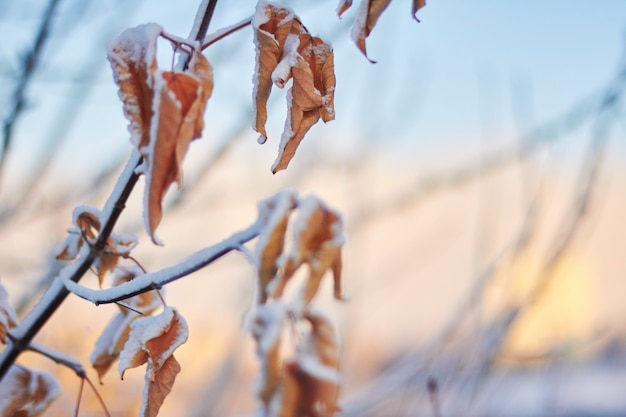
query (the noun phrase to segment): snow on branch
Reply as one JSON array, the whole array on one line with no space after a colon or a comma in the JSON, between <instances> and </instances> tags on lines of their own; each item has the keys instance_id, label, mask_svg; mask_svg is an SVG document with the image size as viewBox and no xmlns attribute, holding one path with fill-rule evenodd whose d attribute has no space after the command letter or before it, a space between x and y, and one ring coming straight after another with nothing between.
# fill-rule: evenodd
<instances>
[{"instance_id":1,"label":"snow on branch","mask_svg":"<svg viewBox=\"0 0 626 417\"><path fill-rule=\"evenodd\" d=\"M249 227L232 235L226 239L214 245L201 250L179 263L155 272L139 276L131 281L109 289L95 290L84 287L63 276L59 276L59 279L68 291L97 305L117 302L151 290L160 288L164 285L186 276L210 264L230 252L239 250L243 244L257 237L260 231L260 222L256 222Z\"/></svg>"}]
</instances>

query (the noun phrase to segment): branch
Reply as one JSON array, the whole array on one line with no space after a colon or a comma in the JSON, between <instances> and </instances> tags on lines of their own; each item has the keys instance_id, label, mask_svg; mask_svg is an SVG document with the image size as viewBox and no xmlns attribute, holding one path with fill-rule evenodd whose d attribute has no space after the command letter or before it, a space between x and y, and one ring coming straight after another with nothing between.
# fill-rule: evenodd
<instances>
[{"instance_id":1,"label":"branch","mask_svg":"<svg viewBox=\"0 0 626 417\"><path fill-rule=\"evenodd\" d=\"M79 259L62 270L61 275L74 282L78 282L91 266L98 251L103 249L138 179L135 169L141 162L142 158L137 151L133 151L131 157L112 192L103 209L103 227L92 249L85 245L81 251ZM59 280L55 280L48 289L40 301L13 331L14 343L4 349L0 355L0 383L21 352L29 348L33 339L69 294L69 292Z\"/></svg>"},{"instance_id":2,"label":"branch","mask_svg":"<svg viewBox=\"0 0 626 417\"><path fill-rule=\"evenodd\" d=\"M203 50L220 40L239 30L248 26L252 23L253 16L246 18L239 22L229 26L221 29L209 35L204 39L200 49Z\"/></svg>"},{"instance_id":3,"label":"branch","mask_svg":"<svg viewBox=\"0 0 626 417\"><path fill-rule=\"evenodd\" d=\"M49 30L52 23L52 19L60 0L50 0L36 36L31 50L27 52L23 61L18 83L13 95L13 106L3 124L2 154L0 157L0 172L1 174L12 140L14 126L20 114L24 108L25 100L25 91L37 67L38 61L48 36Z\"/></svg>"},{"instance_id":4,"label":"branch","mask_svg":"<svg viewBox=\"0 0 626 417\"><path fill-rule=\"evenodd\" d=\"M84 287L61 275L59 279L67 290L84 299L98 305L118 302L154 289L158 289L167 284L193 273L214 262L228 253L241 250L242 245L258 236L260 229L260 224L256 222L249 227L214 245L201 250L179 263L165 268L159 271L139 276L128 282L112 288L101 290L96 290Z\"/></svg>"}]
</instances>

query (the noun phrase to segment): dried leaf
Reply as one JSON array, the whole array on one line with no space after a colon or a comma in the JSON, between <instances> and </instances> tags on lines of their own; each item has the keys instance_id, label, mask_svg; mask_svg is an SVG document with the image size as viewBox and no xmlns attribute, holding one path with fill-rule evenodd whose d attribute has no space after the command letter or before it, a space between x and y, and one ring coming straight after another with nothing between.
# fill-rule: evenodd
<instances>
[{"instance_id":1,"label":"dried leaf","mask_svg":"<svg viewBox=\"0 0 626 417\"><path fill-rule=\"evenodd\" d=\"M188 336L188 328L185 320L174 307L166 307L162 313L155 316L141 317L132 322L129 338L120 354L119 372L123 378L125 370L136 367L148 362L147 376L152 380L155 374L176 349L186 341Z\"/></svg>"},{"instance_id":2,"label":"dried leaf","mask_svg":"<svg viewBox=\"0 0 626 417\"><path fill-rule=\"evenodd\" d=\"M0 342L6 343L6 339L8 330L17 326L19 321L16 313L8 301L8 294L4 287L0 283Z\"/></svg>"},{"instance_id":3,"label":"dried leaf","mask_svg":"<svg viewBox=\"0 0 626 417\"><path fill-rule=\"evenodd\" d=\"M118 358L121 351L129 336L131 323L140 316L136 315L130 315L120 311L113 318L106 327L96 342L94 350L90 357L91 364L98 374L100 381L108 371L112 365Z\"/></svg>"},{"instance_id":4,"label":"dried leaf","mask_svg":"<svg viewBox=\"0 0 626 417\"><path fill-rule=\"evenodd\" d=\"M363 0L357 13L357 16L351 32L351 37L359 49L370 62L375 62L368 58L366 48L366 41L381 15L390 3L391 0Z\"/></svg>"},{"instance_id":5,"label":"dried leaf","mask_svg":"<svg viewBox=\"0 0 626 417\"><path fill-rule=\"evenodd\" d=\"M338 345L335 330L329 319L318 313L308 312L304 317L311 322L311 330L304 341L297 357L286 364L280 417L299 417L303 416L316 417L331 416L340 409L337 404L339 395L339 378Z\"/></svg>"},{"instance_id":6,"label":"dried leaf","mask_svg":"<svg viewBox=\"0 0 626 417\"><path fill-rule=\"evenodd\" d=\"M255 130L261 134L259 142L264 143L267 137L265 126L267 115L266 105L273 82L282 89L289 79L293 78L293 87L287 92L288 110L288 117L279 147L279 154L271 169L274 173L287 167L304 135L321 118L326 122L334 119L334 95L335 81L332 49L319 38L312 37L290 9L264 2L259 2L253 24L255 28L255 42L257 49L256 73L254 78L255 86Z\"/></svg>"},{"instance_id":7,"label":"dried leaf","mask_svg":"<svg viewBox=\"0 0 626 417\"><path fill-rule=\"evenodd\" d=\"M191 141L200 137L203 124L201 120L213 85L210 65L204 56L199 52L192 58L192 70L188 72L173 71L169 72L156 72L155 77L155 113L152 120L150 143L148 150L144 149L144 156L147 161L147 168L145 204L147 229L155 243L160 243L154 232L162 217L162 201L171 184L176 182L182 187L182 161L187 151Z\"/></svg>"},{"instance_id":8,"label":"dried leaf","mask_svg":"<svg viewBox=\"0 0 626 417\"><path fill-rule=\"evenodd\" d=\"M114 79L119 88L118 94L123 103L124 114L130 122L129 128L132 143L140 149L148 145L150 141L150 126L153 115L153 77L157 69L156 52L156 42L158 37L162 32L162 27L153 23L149 23L126 30L114 40L108 51L107 57L110 62L113 71Z\"/></svg>"},{"instance_id":9,"label":"dried leaf","mask_svg":"<svg viewBox=\"0 0 626 417\"><path fill-rule=\"evenodd\" d=\"M156 291L148 291L141 294L128 298L124 300L124 305L119 305L122 312L126 315L137 315L136 311L139 311L142 315L146 316L151 314L160 307L162 302ZM131 281L139 276L144 275L144 271L139 266L125 267L120 266L116 268L112 284L112 286L117 286ZM129 310L126 306L131 307L134 311Z\"/></svg>"},{"instance_id":10,"label":"dried leaf","mask_svg":"<svg viewBox=\"0 0 626 417\"><path fill-rule=\"evenodd\" d=\"M419 22L419 20L416 15L419 10L423 7L426 6L426 0L413 0L412 9L412 14L415 20Z\"/></svg>"},{"instance_id":11,"label":"dried leaf","mask_svg":"<svg viewBox=\"0 0 626 417\"><path fill-rule=\"evenodd\" d=\"M0 417L12 417L16 416L25 417L34 417L42 414L57 397L60 393L60 389L56 381L49 375L44 373L33 371L18 365L13 365L10 369L0 385Z\"/></svg>"},{"instance_id":12,"label":"dried leaf","mask_svg":"<svg viewBox=\"0 0 626 417\"><path fill-rule=\"evenodd\" d=\"M263 304L272 293L271 285L279 269L279 265L284 246L284 242L290 214L295 207L297 195L291 191L285 191L274 196L259 203L259 217L263 223L263 227L258 239L256 248L257 266L257 271L259 282L259 303Z\"/></svg>"},{"instance_id":13,"label":"dried leaf","mask_svg":"<svg viewBox=\"0 0 626 417\"><path fill-rule=\"evenodd\" d=\"M139 415L145 417L153 417L157 416L159 410L167 396L171 391L177 375L181 369L180 365L177 361L174 356L169 356L159 369L155 372L152 380L148 376L148 372L146 375L146 382L144 388L142 403Z\"/></svg>"},{"instance_id":14,"label":"dried leaf","mask_svg":"<svg viewBox=\"0 0 626 417\"><path fill-rule=\"evenodd\" d=\"M261 375L256 393L265 405L269 406L278 390L281 380L281 336L284 319L286 312L284 305L279 301L275 301L258 307L254 314L251 327L252 333L257 343L257 355L261 362Z\"/></svg>"},{"instance_id":15,"label":"dried leaf","mask_svg":"<svg viewBox=\"0 0 626 417\"><path fill-rule=\"evenodd\" d=\"M352 5L352 0L340 0L339 5L337 9L337 13L340 18L346 10L347 11Z\"/></svg>"},{"instance_id":16,"label":"dried leaf","mask_svg":"<svg viewBox=\"0 0 626 417\"><path fill-rule=\"evenodd\" d=\"M341 278L342 263L341 258L341 248L345 240L342 231L342 220L339 214L329 208L317 197L311 196L299 201L299 213L294 225L295 245L285 264L281 281L277 287L276 293L281 294L287 282L299 267L306 263L309 267L309 274L302 301L302 308L306 307L316 295L322 278L327 271L332 271L334 282L334 295L336 299L342 299Z\"/></svg>"}]
</instances>

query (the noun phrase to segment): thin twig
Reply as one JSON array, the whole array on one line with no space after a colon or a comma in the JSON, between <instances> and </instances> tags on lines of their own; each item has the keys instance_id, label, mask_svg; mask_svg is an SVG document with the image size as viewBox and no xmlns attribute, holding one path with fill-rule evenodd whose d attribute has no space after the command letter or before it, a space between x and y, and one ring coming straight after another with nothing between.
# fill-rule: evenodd
<instances>
[{"instance_id":1,"label":"thin twig","mask_svg":"<svg viewBox=\"0 0 626 417\"><path fill-rule=\"evenodd\" d=\"M246 229L234 234L221 242L197 252L178 264L170 266L158 271L139 276L130 281L109 289L95 290L79 285L74 281L61 275L60 280L68 290L76 295L97 305L102 304L114 303L151 290L158 289L169 283L175 281L201 269L227 254L233 251L239 250L242 245L258 236L260 228L259 223L255 223Z\"/></svg>"},{"instance_id":2,"label":"thin twig","mask_svg":"<svg viewBox=\"0 0 626 417\"><path fill-rule=\"evenodd\" d=\"M31 50L25 54L20 72L20 78L13 94L13 106L3 124L3 133L2 146L0 160L0 175L1 175L12 140L13 136L13 129L25 105L25 92L37 68L38 63L49 34L55 12L59 4L59 0L50 0L44 14L43 19L40 25Z\"/></svg>"},{"instance_id":3,"label":"thin twig","mask_svg":"<svg viewBox=\"0 0 626 417\"><path fill-rule=\"evenodd\" d=\"M249 17L239 22L219 30L210 35L205 38L202 44L200 49L203 50L207 48L222 39L250 25L251 25L253 17Z\"/></svg>"}]
</instances>

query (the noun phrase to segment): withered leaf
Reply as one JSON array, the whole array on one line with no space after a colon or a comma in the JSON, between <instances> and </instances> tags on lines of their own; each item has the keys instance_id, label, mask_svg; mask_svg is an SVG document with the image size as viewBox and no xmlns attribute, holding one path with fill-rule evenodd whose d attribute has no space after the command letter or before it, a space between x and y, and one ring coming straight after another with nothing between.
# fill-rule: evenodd
<instances>
[{"instance_id":1,"label":"withered leaf","mask_svg":"<svg viewBox=\"0 0 626 417\"><path fill-rule=\"evenodd\" d=\"M154 374L152 379L146 374L142 403L140 411L140 416L145 417L156 417L165 399L172 389L177 375L181 369L180 365L173 355L168 357L162 365Z\"/></svg>"},{"instance_id":2,"label":"withered leaf","mask_svg":"<svg viewBox=\"0 0 626 417\"><path fill-rule=\"evenodd\" d=\"M263 403L268 407L278 390L280 386L282 374L281 369L282 365L281 358L281 339L282 327L286 311L284 306L281 301L275 301L258 307L254 314L251 327L252 333L257 343L257 355L261 362L261 376L257 390L257 394Z\"/></svg>"},{"instance_id":3,"label":"withered leaf","mask_svg":"<svg viewBox=\"0 0 626 417\"><path fill-rule=\"evenodd\" d=\"M109 48L107 56L112 68L114 79L119 88L119 96L123 103L124 114L130 122L129 128L132 143L140 149L148 145L150 133L149 129L153 114L152 106L154 93L153 88L153 76L157 70L156 51L156 44L158 36L163 32L162 27L153 23L149 23L126 30L115 39Z\"/></svg>"},{"instance_id":4,"label":"withered leaf","mask_svg":"<svg viewBox=\"0 0 626 417\"><path fill-rule=\"evenodd\" d=\"M108 371L112 365L118 358L121 351L129 336L131 323L140 316L126 314L120 310L108 324L96 342L95 347L90 357L91 364L98 374L100 381Z\"/></svg>"},{"instance_id":5,"label":"withered leaf","mask_svg":"<svg viewBox=\"0 0 626 417\"><path fill-rule=\"evenodd\" d=\"M337 9L337 13L340 18L346 10L347 11L352 5L352 0L340 0L339 5Z\"/></svg>"},{"instance_id":6,"label":"withered leaf","mask_svg":"<svg viewBox=\"0 0 626 417\"><path fill-rule=\"evenodd\" d=\"M157 316L140 317L132 322L129 338L120 354L119 371L122 376L127 369L136 367L148 362L147 374L151 380L158 370L180 345L186 342L188 335L188 328L185 320L174 307L167 307Z\"/></svg>"},{"instance_id":7,"label":"withered leaf","mask_svg":"<svg viewBox=\"0 0 626 417\"><path fill-rule=\"evenodd\" d=\"M92 207L81 206L75 209L73 215L73 219L74 227L68 230L68 236L63 244L57 253L56 258L62 260L72 260L77 257L81 248L85 242L92 246L95 244L101 227L100 212ZM104 247L99 250L93 264L93 265L101 287L106 274L117 266L120 255L128 255L137 243L137 238L133 235L112 233L109 237Z\"/></svg>"},{"instance_id":8,"label":"withered leaf","mask_svg":"<svg viewBox=\"0 0 626 417\"><path fill-rule=\"evenodd\" d=\"M0 283L0 342L6 343L6 339L8 330L18 325L18 318L16 313L8 301L8 295L4 287Z\"/></svg>"},{"instance_id":9,"label":"withered leaf","mask_svg":"<svg viewBox=\"0 0 626 417\"><path fill-rule=\"evenodd\" d=\"M139 366L147 362L144 392L141 410L141 416L156 416L166 396L170 393L176 376L180 370L180 366L173 356L173 352L188 339L188 328L185 320L174 307L166 307L161 314L154 316L137 318L131 325L130 335L120 355L119 370L122 377L127 369Z\"/></svg>"},{"instance_id":10,"label":"withered leaf","mask_svg":"<svg viewBox=\"0 0 626 417\"><path fill-rule=\"evenodd\" d=\"M267 115L266 105L273 83L282 88L289 79L293 78L293 87L287 92L288 110L288 117L279 147L279 154L271 169L274 173L287 167L303 137L320 118L326 122L334 119L334 97L335 81L332 48L319 38L312 37L291 10L280 6L260 1L253 22L257 51L256 73L254 78L255 88L255 130L261 134L259 142L264 143L267 137L265 126Z\"/></svg>"},{"instance_id":11,"label":"withered leaf","mask_svg":"<svg viewBox=\"0 0 626 417\"><path fill-rule=\"evenodd\" d=\"M49 375L44 373L33 371L18 365L13 365L10 369L0 385L0 417L12 417L16 416L25 417L34 417L42 414L58 396L61 392L58 383Z\"/></svg>"},{"instance_id":12,"label":"withered leaf","mask_svg":"<svg viewBox=\"0 0 626 417\"><path fill-rule=\"evenodd\" d=\"M338 344L334 327L329 319L319 313L309 311L304 316L311 324L311 330L304 341L296 358L286 364L281 410L281 417L292 417L309 416L320 417L333 415L339 408L337 404L339 395L339 355Z\"/></svg>"},{"instance_id":13,"label":"withered leaf","mask_svg":"<svg viewBox=\"0 0 626 417\"><path fill-rule=\"evenodd\" d=\"M415 20L417 20L419 23L419 20L416 15L419 10L423 7L426 6L426 0L413 0L412 7L412 14Z\"/></svg>"},{"instance_id":14,"label":"withered leaf","mask_svg":"<svg viewBox=\"0 0 626 417\"><path fill-rule=\"evenodd\" d=\"M118 357L129 337L132 322L141 317L137 312L139 312L144 315L148 315L155 311L160 305L160 299L153 290L130 298L125 300L124 305L119 305L120 310L113 318L106 327L96 342L95 348L90 357L90 361L97 372L101 380ZM136 277L143 274L142 268L136 267L117 267L112 286L116 286L130 281ZM132 311L125 307L128 306L136 311Z\"/></svg>"},{"instance_id":15,"label":"withered leaf","mask_svg":"<svg viewBox=\"0 0 626 417\"><path fill-rule=\"evenodd\" d=\"M366 41L381 15L389 5L391 0L363 0L357 13L357 16L351 33L351 37L365 57L372 62L368 57L366 49Z\"/></svg>"},{"instance_id":16,"label":"withered leaf","mask_svg":"<svg viewBox=\"0 0 626 417\"><path fill-rule=\"evenodd\" d=\"M162 201L171 184L176 182L182 187L182 162L192 140L199 138L202 132L204 111L213 86L211 68L206 58L198 51L193 58L189 72L175 71L159 72L155 73L155 113L152 120L150 143L148 149L143 149L147 164L145 205L147 229L155 243L161 244L154 232L162 217Z\"/></svg>"},{"instance_id":17,"label":"withered leaf","mask_svg":"<svg viewBox=\"0 0 626 417\"><path fill-rule=\"evenodd\" d=\"M259 283L259 291L258 300L262 305L272 293L271 283L276 277L279 268L279 264L284 247L285 236L287 229L290 214L295 207L296 195L293 191L284 191L274 196L259 203L258 208L260 221L264 224L258 239L256 248L257 266L257 272Z\"/></svg>"},{"instance_id":18,"label":"withered leaf","mask_svg":"<svg viewBox=\"0 0 626 417\"><path fill-rule=\"evenodd\" d=\"M303 307L307 307L316 294L322 278L327 271L332 271L334 282L334 297L342 300L341 275L342 267L341 250L344 240L342 229L343 225L341 215L328 207L316 197L311 196L299 201L299 212L294 225L294 235L295 245L287 259L283 271L283 275L276 292L280 294L288 281L300 266L307 264L309 268L309 274L303 296Z\"/></svg>"}]
</instances>

